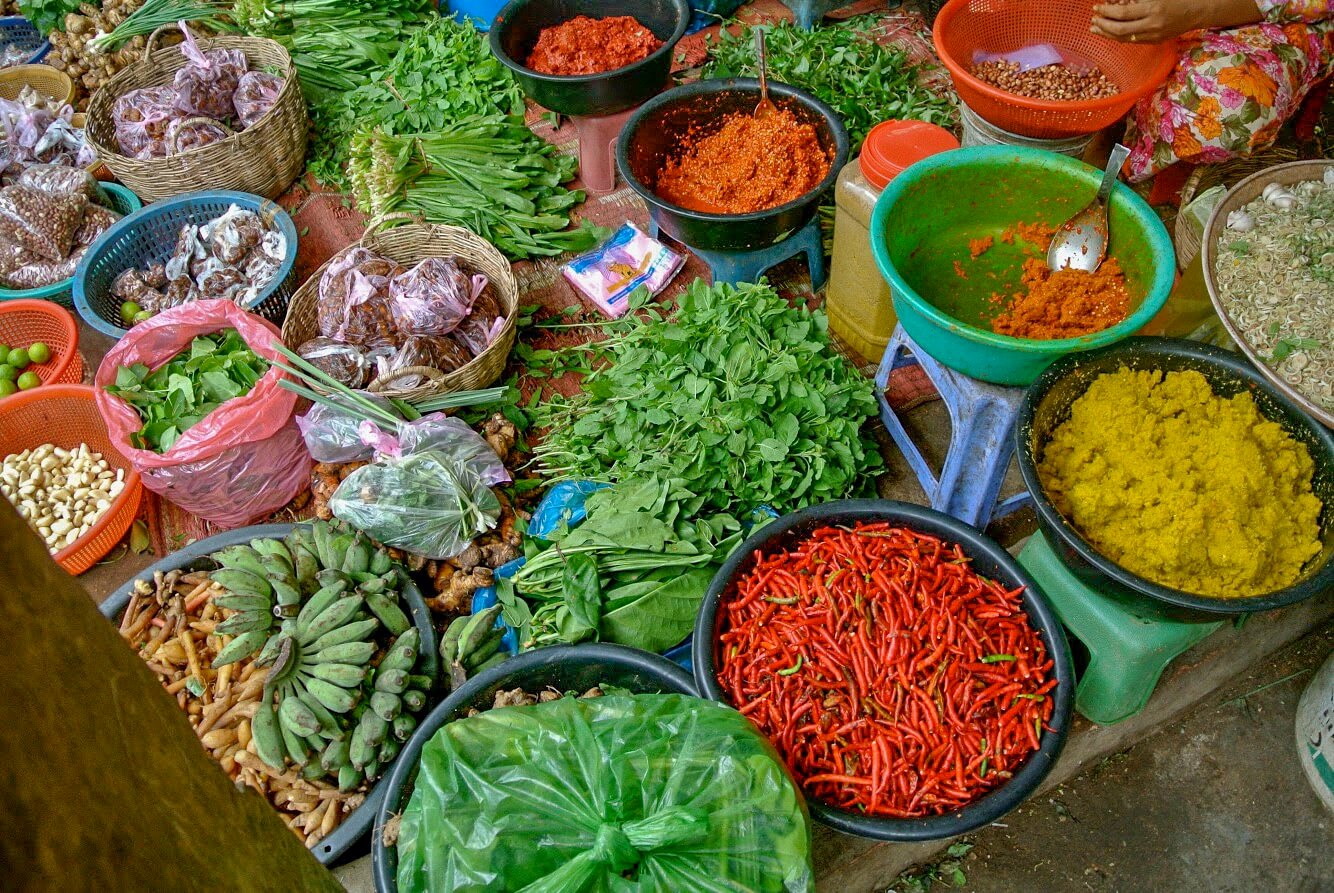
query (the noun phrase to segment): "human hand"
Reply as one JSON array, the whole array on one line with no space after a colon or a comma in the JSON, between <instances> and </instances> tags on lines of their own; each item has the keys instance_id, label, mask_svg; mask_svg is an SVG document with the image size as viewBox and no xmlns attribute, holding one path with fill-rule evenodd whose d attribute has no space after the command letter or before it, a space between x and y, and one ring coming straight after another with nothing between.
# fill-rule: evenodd
<instances>
[{"instance_id":1,"label":"human hand","mask_svg":"<svg viewBox=\"0 0 1334 893\"><path fill-rule=\"evenodd\" d=\"M1128 3L1103 3L1093 7L1092 32L1111 39L1128 42L1157 43L1172 39L1188 31L1205 28L1224 28L1258 21L1262 18L1255 0L1134 0Z\"/></svg>"}]
</instances>

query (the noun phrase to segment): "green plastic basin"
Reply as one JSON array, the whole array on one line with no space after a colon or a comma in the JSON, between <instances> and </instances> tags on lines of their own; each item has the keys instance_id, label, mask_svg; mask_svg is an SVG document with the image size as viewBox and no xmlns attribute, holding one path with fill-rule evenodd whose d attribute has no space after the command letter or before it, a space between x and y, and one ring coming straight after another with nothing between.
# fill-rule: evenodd
<instances>
[{"instance_id":1,"label":"green plastic basin","mask_svg":"<svg viewBox=\"0 0 1334 893\"><path fill-rule=\"evenodd\" d=\"M1039 150L997 146L954 149L917 162L892 180L877 200L871 220L871 246L879 268L890 287L898 320L917 344L938 361L969 376L998 385L1025 386L1062 355L1113 344L1147 324L1167 300L1175 277L1175 257L1170 237L1154 211L1127 186L1118 183L1111 197L1109 256L1116 258L1125 272L1133 312L1117 326L1076 338L1041 340L1011 337L991 332L990 323L1007 302L993 300L993 294L1006 298L1021 290L1023 245L1001 243L1002 232L1020 222L1059 225L1094 198L1102 172L1071 158ZM991 236L995 246L975 260L970 257L969 242Z\"/></svg>"}]
</instances>

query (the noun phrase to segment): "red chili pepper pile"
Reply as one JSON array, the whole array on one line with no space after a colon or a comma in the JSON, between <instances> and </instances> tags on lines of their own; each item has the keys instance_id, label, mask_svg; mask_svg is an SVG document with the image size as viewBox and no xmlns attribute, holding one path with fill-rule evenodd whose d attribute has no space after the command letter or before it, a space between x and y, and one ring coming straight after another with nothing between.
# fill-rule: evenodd
<instances>
[{"instance_id":1,"label":"red chili pepper pile","mask_svg":"<svg viewBox=\"0 0 1334 893\"><path fill-rule=\"evenodd\" d=\"M826 804L877 816L914 817L955 811L1005 781L1038 746L1041 728L1052 714L1053 663L1022 608L1019 589L1009 591L973 571L959 545L885 523L869 523L850 528L821 528L792 550L757 558L724 607L718 680L736 706L772 740L808 793Z\"/></svg>"}]
</instances>

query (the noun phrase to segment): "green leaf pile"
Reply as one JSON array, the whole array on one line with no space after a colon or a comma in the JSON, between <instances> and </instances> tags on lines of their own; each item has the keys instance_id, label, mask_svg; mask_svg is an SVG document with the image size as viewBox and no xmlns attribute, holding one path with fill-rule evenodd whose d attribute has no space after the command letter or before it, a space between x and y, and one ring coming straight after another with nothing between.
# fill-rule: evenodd
<instances>
[{"instance_id":1,"label":"green leaf pile","mask_svg":"<svg viewBox=\"0 0 1334 893\"><path fill-rule=\"evenodd\" d=\"M582 392L571 398L556 397L530 410L537 425L551 428L535 452L546 472L559 479L586 479L611 482L656 476L682 492L685 516L727 511L740 518L765 505L783 514L812 504L867 492L882 461L875 443L862 435L862 425L877 412L873 386L830 347L824 312L792 306L765 282L709 285L697 279L679 299L675 313L649 308L637 322L586 348L601 365L585 379Z\"/></svg>"},{"instance_id":2,"label":"green leaf pile","mask_svg":"<svg viewBox=\"0 0 1334 893\"><path fill-rule=\"evenodd\" d=\"M841 117L849 133L852 151L855 155L870 128L887 119L917 119L948 127L954 123L957 115L949 88L934 88L923 81L927 68L912 61L901 47L877 43L878 15L871 14L807 31L788 21L765 26L769 78L806 89L832 107ZM704 71L704 78L757 77L753 31L749 25L732 32L725 28L721 33L721 40L710 47L710 60Z\"/></svg>"},{"instance_id":3,"label":"green leaf pile","mask_svg":"<svg viewBox=\"0 0 1334 893\"><path fill-rule=\"evenodd\" d=\"M144 422L143 428L130 436L132 446L165 454L182 434L226 401L249 393L269 368L269 363L250 349L235 329L229 328L213 334L195 338L189 347L154 372L141 364L118 368L114 384L106 386L106 391L133 405Z\"/></svg>"}]
</instances>

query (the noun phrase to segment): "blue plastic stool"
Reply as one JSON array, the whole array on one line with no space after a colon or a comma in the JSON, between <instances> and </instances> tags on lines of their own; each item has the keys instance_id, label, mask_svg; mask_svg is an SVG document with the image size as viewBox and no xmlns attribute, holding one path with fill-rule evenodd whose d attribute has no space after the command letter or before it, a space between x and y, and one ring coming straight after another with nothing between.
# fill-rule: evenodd
<instances>
[{"instance_id":1,"label":"blue plastic stool","mask_svg":"<svg viewBox=\"0 0 1334 893\"><path fill-rule=\"evenodd\" d=\"M710 268L714 282L730 283L755 282L768 270L791 258L805 253L813 291L817 292L824 287L827 276L819 221L817 216L787 238L773 245L758 249L732 252L705 250L685 246L693 253L701 258ZM658 240L662 238L656 209L651 209L650 235Z\"/></svg>"},{"instance_id":2,"label":"blue plastic stool","mask_svg":"<svg viewBox=\"0 0 1334 893\"><path fill-rule=\"evenodd\" d=\"M849 4L850 0L782 0L783 4L788 7L793 14L796 24L801 28L808 31L814 29L828 12Z\"/></svg>"},{"instance_id":3,"label":"blue plastic stool","mask_svg":"<svg viewBox=\"0 0 1334 893\"><path fill-rule=\"evenodd\" d=\"M1075 706L1079 713L1094 722L1104 726L1129 718L1144 708L1168 663L1221 627L1223 622L1188 623L1141 617L1124 605L1104 596L1077 579L1065 566L1040 531L1029 540L1018 559L1046 595L1067 630L1087 648L1091 659L1077 683Z\"/></svg>"},{"instance_id":4,"label":"blue plastic stool","mask_svg":"<svg viewBox=\"0 0 1334 893\"><path fill-rule=\"evenodd\" d=\"M942 365L915 344L900 325L896 327L888 343L875 379L882 422L916 475L934 508L983 530L993 518L1002 518L1032 502L1027 490L998 502L1001 485L1014 453L1013 433L1025 389L1004 387L981 382ZM938 478L889 403L885 393L892 370L919 364L943 398L951 419L951 441Z\"/></svg>"}]
</instances>

